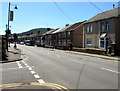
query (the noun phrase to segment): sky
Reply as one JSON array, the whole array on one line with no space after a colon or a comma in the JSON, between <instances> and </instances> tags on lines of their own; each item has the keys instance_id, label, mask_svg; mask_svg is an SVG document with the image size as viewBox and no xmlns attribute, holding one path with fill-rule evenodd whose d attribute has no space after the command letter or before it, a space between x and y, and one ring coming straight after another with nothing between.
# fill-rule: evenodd
<instances>
[{"instance_id":1,"label":"sky","mask_svg":"<svg viewBox=\"0 0 120 91\"><path fill-rule=\"evenodd\" d=\"M11 2L12 5L10 6L12 11L14 11L14 20L12 21L10 21L10 28L13 34L14 33L19 33L23 32L36 28L48 28L48 27L52 28L56 28L61 27L66 25L64 24L73 24L79 22L83 22L81 21L87 20L91 18L102 11L99 10L100 8L103 11L109 10L113 8L112 4L113 5L114 3L116 8L118 6L118 2L91 2L95 5L94 7L90 2L57 2L53 0L51 1L53 2ZM5 2L0 2L0 10L2 11L0 15L0 19L2 19L2 24L0 27L0 35L3 34L5 34L6 26L8 19L8 3L7 1ZM18 7L18 9L16 10L14 9L14 5L17 5ZM58 7L57 7L55 3L57 3ZM96 5L99 9L98 9L95 7Z\"/></svg>"}]
</instances>

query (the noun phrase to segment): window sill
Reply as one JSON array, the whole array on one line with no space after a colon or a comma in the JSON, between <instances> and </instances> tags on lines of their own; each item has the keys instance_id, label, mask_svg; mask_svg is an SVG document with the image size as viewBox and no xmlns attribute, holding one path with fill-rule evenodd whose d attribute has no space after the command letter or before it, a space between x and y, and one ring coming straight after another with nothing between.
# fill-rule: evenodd
<instances>
[{"instance_id":1,"label":"window sill","mask_svg":"<svg viewBox=\"0 0 120 91\"><path fill-rule=\"evenodd\" d=\"M92 44L87 44L87 46L92 46Z\"/></svg>"}]
</instances>

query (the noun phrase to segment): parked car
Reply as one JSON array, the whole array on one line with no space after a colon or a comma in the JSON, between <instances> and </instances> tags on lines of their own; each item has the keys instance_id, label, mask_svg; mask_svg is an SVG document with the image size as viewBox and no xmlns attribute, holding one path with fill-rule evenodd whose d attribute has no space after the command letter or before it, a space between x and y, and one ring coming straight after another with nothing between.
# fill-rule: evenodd
<instances>
[{"instance_id":1,"label":"parked car","mask_svg":"<svg viewBox=\"0 0 120 91\"><path fill-rule=\"evenodd\" d=\"M25 40L25 45L30 46L34 46L35 45L35 41L31 40Z\"/></svg>"},{"instance_id":2,"label":"parked car","mask_svg":"<svg viewBox=\"0 0 120 91\"><path fill-rule=\"evenodd\" d=\"M21 45L24 45L24 42L20 42Z\"/></svg>"},{"instance_id":3,"label":"parked car","mask_svg":"<svg viewBox=\"0 0 120 91\"><path fill-rule=\"evenodd\" d=\"M35 43L36 46L41 46L41 44L40 40L36 40Z\"/></svg>"}]
</instances>

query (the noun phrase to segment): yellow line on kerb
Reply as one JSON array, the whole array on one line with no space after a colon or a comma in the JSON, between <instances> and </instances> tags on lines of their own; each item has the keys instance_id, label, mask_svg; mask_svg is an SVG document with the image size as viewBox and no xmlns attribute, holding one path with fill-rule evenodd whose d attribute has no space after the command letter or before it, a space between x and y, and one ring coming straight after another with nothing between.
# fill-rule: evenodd
<instances>
[{"instance_id":1,"label":"yellow line on kerb","mask_svg":"<svg viewBox=\"0 0 120 91\"><path fill-rule=\"evenodd\" d=\"M62 88L52 85L45 83L30 83L33 85L37 85L46 86L53 87L62 91L65 91L63 90L62 89Z\"/></svg>"},{"instance_id":2,"label":"yellow line on kerb","mask_svg":"<svg viewBox=\"0 0 120 91\"><path fill-rule=\"evenodd\" d=\"M13 83L9 84L6 84L0 85L0 87L8 87L19 86L23 84L24 83Z\"/></svg>"},{"instance_id":3,"label":"yellow line on kerb","mask_svg":"<svg viewBox=\"0 0 120 91\"><path fill-rule=\"evenodd\" d=\"M60 90L61 91L69 91L67 88L58 84L50 83L39 83L35 82L33 83L29 83L32 85L36 85L47 86L55 88ZM6 84L0 85L0 87L10 87L21 86L25 84L23 83L13 83L9 84ZM26 84L27 84L27 83L26 82Z\"/></svg>"},{"instance_id":4,"label":"yellow line on kerb","mask_svg":"<svg viewBox=\"0 0 120 91\"><path fill-rule=\"evenodd\" d=\"M49 84L55 85L67 90L67 88L58 84L50 83Z\"/></svg>"},{"instance_id":5,"label":"yellow line on kerb","mask_svg":"<svg viewBox=\"0 0 120 91\"><path fill-rule=\"evenodd\" d=\"M56 87L54 88L58 87L56 88L61 89L61 91L62 91L66 90L64 91L69 91L68 88L65 87L58 84L50 83L32 83L30 84L37 85L41 85L45 86L43 85L47 86ZM65 90L63 90L63 89L64 89Z\"/></svg>"}]
</instances>

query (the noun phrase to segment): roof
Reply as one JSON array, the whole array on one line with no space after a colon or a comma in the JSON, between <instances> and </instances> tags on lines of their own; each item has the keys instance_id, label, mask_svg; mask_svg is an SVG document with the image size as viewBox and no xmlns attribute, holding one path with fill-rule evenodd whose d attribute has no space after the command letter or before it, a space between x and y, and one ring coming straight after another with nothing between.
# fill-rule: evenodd
<instances>
[{"instance_id":1,"label":"roof","mask_svg":"<svg viewBox=\"0 0 120 91\"><path fill-rule=\"evenodd\" d=\"M71 25L65 26L60 28L52 33L53 34L65 31L66 29L73 25L72 23Z\"/></svg>"},{"instance_id":2,"label":"roof","mask_svg":"<svg viewBox=\"0 0 120 91\"><path fill-rule=\"evenodd\" d=\"M48 31L41 35L43 35L50 34L56 30L58 29L53 30L55 29Z\"/></svg>"},{"instance_id":3,"label":"roof","mask_svg":"<svg viewBox=\"0 0 120 91\"><path fill-rule=\"evenodd\" d=\"M104 33L99 37L101 38L105 38L107 34L108 33Z\"/></svg>"},{"instance_id":4,"label":"roof","mask_svg":"<svg viewBox=\"0 0 120 91\"><path fill-rule=\"evenodd\" d=\"M68 31L72 31L79 27L84 21L82 22L80 22L66 26L60 28L51 34L53 34L63 32Z\"/></svg>"},{"instance_id":5,"label":"roof","mask_svg":"<svg viewBox=\"0 0 120 91\"><path fill-rule=\"evenodd\" d=\"M84 25L86 23L94 22L95 21L102 20L115 17L119 17L117 16L120 15L120 12L118 12L118 8L119 10L120 8L120 7L116 8L103 12L98 14L85 22L84 21Z\"/></svg>"}]
</instances>

